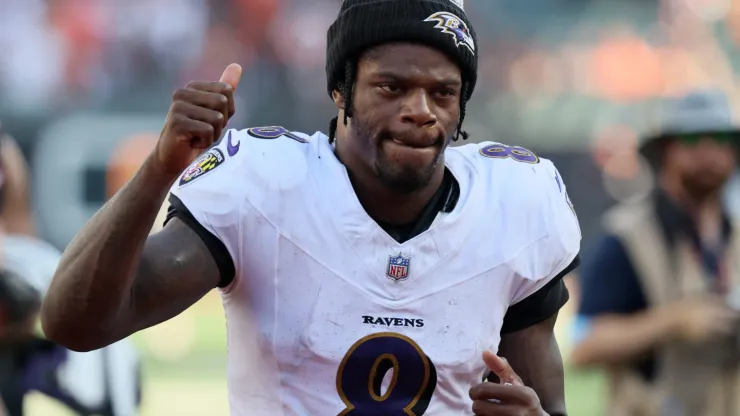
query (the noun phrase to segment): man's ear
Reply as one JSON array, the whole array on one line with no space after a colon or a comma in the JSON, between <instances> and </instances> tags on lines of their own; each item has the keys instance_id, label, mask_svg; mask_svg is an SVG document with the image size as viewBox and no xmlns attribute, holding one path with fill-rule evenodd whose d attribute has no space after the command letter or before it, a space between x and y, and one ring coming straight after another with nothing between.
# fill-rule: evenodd
<instances>
[{"instance_id":1,"label":"man's ear","mask_svg":"<svg viewBox=\"0 0 740 416\"><path fill-rule=\"evenodd\" d=\"M338 109L343 110L345 109L345 102L343 94L342 94L339 90L335 89L332 92L332 98L335 104Z\"/></svg>"}]
</instances>

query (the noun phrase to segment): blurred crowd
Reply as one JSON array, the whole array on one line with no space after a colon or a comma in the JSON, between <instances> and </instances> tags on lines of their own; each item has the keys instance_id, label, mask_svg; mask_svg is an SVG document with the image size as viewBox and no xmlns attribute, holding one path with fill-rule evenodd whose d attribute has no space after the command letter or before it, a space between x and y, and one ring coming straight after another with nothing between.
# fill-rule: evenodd
<instances>
[{"instance_id":1,"label":"blurred crowd","mask_svg":"<svg viewBox=\"0 0 740 416\"><path fill-rule=\"evenodd\" d=\"M163 101L150 97L167 96L174 86L192 79L214 77L229 62L236 61L246 67L247 81L242 92L243 118L292 120L297 129L315 127L329 103L317 82L324 79L325 30L335 15L340 0L3 0L0 4L0 109L7 113L55 113L102 105L133 111L149 110ZM478 135L523 136L526 141L574 145L586 143L598 130L617 122L641 129L638 109L647 100L699 86L714 86L733 91L737 57L731 53L740 37L739 2L728 0L628 0L617 3L604 0L577 0L502 2L468 0L466 6L475 17L481 41L480 81L475 108ZM546 130L551 137L540 137Z\"/></svg>"},{"instance_id":2,"label":"blurred crowd","mask_svg":"<svg viewBox=\"0 0 740 416\"><path fill-rule=\"evenodd\" d=\"M740 2L732 0L555 0L530 0L523 2L466 1L466 7L475 20L480 39L480 79L465 123L474 140L493 140L524 145L558 163L566 180L574 181L574 202L583 209L584 233L587 241L597 226L591 221L613 200L627 199L653 186L634 153L637 137L653 126L655 105L660 97L676 95L693 88L715 87L727 93L732 103L737 104L737 72L740 56L736 51L740 33ZM44 130L49 124L79 113L163 115L172 90L190 80L216 78L227 63L238 62L246 69L238 94L235 126L280 124L297 131L327 130L331 105L324 88L325 31L337 12L338 0L1 0L0 7L0 118L34 165L34 151Z\"/></svg>"}]
</instances>

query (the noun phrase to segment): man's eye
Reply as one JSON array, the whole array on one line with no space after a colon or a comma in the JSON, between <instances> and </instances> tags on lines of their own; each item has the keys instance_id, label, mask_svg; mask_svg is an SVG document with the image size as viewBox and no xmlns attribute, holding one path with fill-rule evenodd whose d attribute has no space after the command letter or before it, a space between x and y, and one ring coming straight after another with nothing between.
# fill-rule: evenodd
<instances>
[{"instance_id":1,"label":"man's eye","mask_svg":"<svg viewBox=\"0 0 740 416\"><path fill-rule=\"evenodd\" d=\"M381 84L379 87L385 91L387 92L394 93L399 91L400 90L398 86L393 84Z\"/></svg>"},{"instance_id":2,"label":"man's eye","mask_svg":"<svg viewBox=\"0 0 740 416\"><path fill-rule=\"evenodd\" d=\"M453 90L447 89L443 89L445 90L440 90L438 93L439 96L443 98L449 98L455 96L455 92Z\"/></svg>"}]
</instances>

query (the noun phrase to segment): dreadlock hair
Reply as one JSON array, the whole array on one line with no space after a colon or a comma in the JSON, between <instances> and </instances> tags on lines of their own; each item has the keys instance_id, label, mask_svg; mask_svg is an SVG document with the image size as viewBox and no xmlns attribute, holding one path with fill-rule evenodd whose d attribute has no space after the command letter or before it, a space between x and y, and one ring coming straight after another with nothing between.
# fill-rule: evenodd
<instances>
[{"instance_id":1,"label":"dreadlock hair","mask_svg":"<svg viewBox=\"0 0 740 416\"><path fill-rule=\"evenodd\" d=\"M349 59L345 65L345 72L343 80L338 85L341 94L344 99L344 113L343 122L346 127L349 118L353 117L353 110L352 106L353 100L353 92L357 70L357 59ZM468 140L469 134L461 129L466 113L466 106L469 95L470 84L467 82L463 82L461 90L459 118L457 123L456 132L451 140L456 141L462 137L463 140ZM329 143L332 144L336 141L336 133L338 126L338 117L334 117L330 122L329 133Z\"/></svg>"},{"instance_id":2,"label":"dreadlock hair","mask_svg":"<svg viewBox=\"0 0 740 416\"><path fill-rule=\"evenodd\" d=\"M467 140L469 138L469 134L462 130L462 125L466 115L466 105L468 100L469 94L470 84L464 81L462 85L460 98L460 102L459 117L455 136L453 137L453 141L457 141L462 137L463 140Z\"/></svg>"},{"instance_id":3,"label":"dreadlock hair","mask_svg":"<svg viewBox=\"0 0 740 416\"><path fill-rule=\"evenodd\" d=\"M348 124L348 119L353 117L352 102L353 104L353 92L357 70L357 59L349 59L345 64L345 74L338 86L341 94L344 100L344 113L343 122L345 126ZM330 144L334 142L336 138L336 132L338 125L338 117L334 117L330 122L329 137L329 142Z\"/></svg>"}]
</instances>

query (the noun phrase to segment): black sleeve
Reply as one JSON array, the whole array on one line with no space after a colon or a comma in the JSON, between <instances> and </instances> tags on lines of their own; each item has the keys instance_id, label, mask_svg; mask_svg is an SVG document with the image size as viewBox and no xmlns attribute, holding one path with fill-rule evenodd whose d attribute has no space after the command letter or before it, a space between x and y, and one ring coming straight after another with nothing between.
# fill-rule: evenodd
<instances>
[{"instance_id":1,"label":"black sleeve","mask_svg":"<svg viewBox=\"0 0 740 416\"><path fill-rule=\"evenodd\" d=\"M170 204L164 224L166 225L172 218L176 217L182 221L187 225L200 237L207 247L212 255L220 271L221 277L218 287L221 288L228 286L233 280L235 275L235 268L233 260L224 243L199 223L180 199L176 196L171 194L169 197Z\"/></svg>"},{"instance_id":2,"label":"black sleeve","mask_svg":"<svg viewBox=\"0 0 740 416\"><path fill-rule=\"evenodd\" d=\"M510 307L505 314L501 334L512 333L529 327L545 320L557 313L569 300L569 293L563 281L564 277L579 266L581 257L577 256L573 261L554 278L543 287L523 300Z\"/></svg>"}]
</instances>

